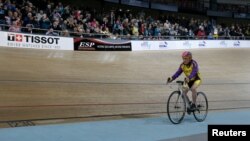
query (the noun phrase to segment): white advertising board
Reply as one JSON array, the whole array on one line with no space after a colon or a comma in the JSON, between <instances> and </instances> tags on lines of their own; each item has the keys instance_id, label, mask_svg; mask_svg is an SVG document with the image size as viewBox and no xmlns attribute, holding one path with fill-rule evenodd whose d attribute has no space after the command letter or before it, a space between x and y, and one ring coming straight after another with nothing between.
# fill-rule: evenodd
<instances>
[{"instance_id":1,"label":"white advertising board","mask_svg":"<svg viewBox=\"0 0 250 141\"><path fill-rule=\"evenodd\" d=\"M16 33L8 32L0 32L0 37L1 43L0 41L0 46L5 47L24 48L44 49L66 50L74 50L73 44L73 38L62 37L54 36L39 35L31 34Z\"/></svg>"},{"instance_id":2,"label":"white advertising board","mask_svg":"<svg viewBox=\"0 0 250 141\"><path fill-rule=\"evenodd\" d=\"M250 41L248 40L187 40L169 41L166 40L162 41L148 41L142 40L144 41L132 41L132 51L147 50L161 50L180 49L186 49L205 48L250 48Z\"/></svg>"}]
</instances>

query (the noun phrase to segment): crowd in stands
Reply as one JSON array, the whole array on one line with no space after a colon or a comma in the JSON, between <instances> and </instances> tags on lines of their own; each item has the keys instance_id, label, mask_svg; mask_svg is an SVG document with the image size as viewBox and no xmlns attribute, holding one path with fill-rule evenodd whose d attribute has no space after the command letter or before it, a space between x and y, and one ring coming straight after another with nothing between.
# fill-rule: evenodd
<instances>
[{"instance_id":1,"label":"crowd in stands","mask_svg":"<svg viewBox=\"0 0 250 141\"><path fill-rule=\"evenodd\" d=\"M218 23L214 20L190 18L178 16L174 14L166 14L156 17L148 15L142 11L140 12L134 13L128 10L124 11L123 9L117 9L102 11L97 11L96 9L84 8L77 8L69 5L65 5L60 2L55 3L48 0L0 0L0 30L7 30L13 32L36 33L57 36L66 36L89 37L106 37L114 39L124 38L137 39L173 39L179 36L178 38L191 39L197 38L202 39L206 38L207 39L231 39L233 38L242 39L250 35L250 24L241 25L232 23L231 25L227 25Z\"/></svg>"}]
</instances>

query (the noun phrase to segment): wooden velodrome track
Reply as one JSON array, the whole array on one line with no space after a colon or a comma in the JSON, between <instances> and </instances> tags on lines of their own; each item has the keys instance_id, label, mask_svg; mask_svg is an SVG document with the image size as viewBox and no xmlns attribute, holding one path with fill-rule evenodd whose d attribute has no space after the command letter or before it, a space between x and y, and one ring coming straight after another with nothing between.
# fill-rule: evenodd
<instances>
[{"instance_id":1,"label":"wooden velodrome track","mask_svg":"<svg viewBox=\"0 0 250 141\"><path fill-rule=\"evenodd\" d=\"M0 117L1 127L7 127L6 121L27 120L42 121L47 124L46 120L55 120L66 121L66 119L73 119L78 122L81 118L116 115L125 115L149 113L166 113L166 100L173 89L165 85L166 78L174 73L177 69L181 61L180 53L184 50L158 51L122 52L82 52L64 51L46 50L26 49L8 48L0 47ZM209 102L209 109L212 110L250 107L250 49L196 49L192 51L194 55L194 59L198 61L203 79L203 84L199 90L204 91L207 95Z\"/></svg>"}]
</instances>

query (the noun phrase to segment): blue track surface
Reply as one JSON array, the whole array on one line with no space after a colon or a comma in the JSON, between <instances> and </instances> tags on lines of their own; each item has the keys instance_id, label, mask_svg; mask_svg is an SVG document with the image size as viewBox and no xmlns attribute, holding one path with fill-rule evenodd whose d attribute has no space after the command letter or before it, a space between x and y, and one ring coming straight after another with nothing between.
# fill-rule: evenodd
<instances>
[{"instance_id":1,"label":"blue track surface","mask_svg":"<svg viewBox=\"0 0 250 141\"><path fill-rule=\"evenodd\" d=\"M8 128L4 128L0 129L0 141L156 141L186 136L202 133L207 133L207 124L250 124L250 109L240 110L221 112L209 112L207 119L203 122L196 122L193 115L186 115L182 123L178 125L174 125L168 120L167 116L163 116L154 118L142 118L132 119L114 120L86 122L69 124L52 125L38 126L28 127Z\"/></svg>"}]
</instances>

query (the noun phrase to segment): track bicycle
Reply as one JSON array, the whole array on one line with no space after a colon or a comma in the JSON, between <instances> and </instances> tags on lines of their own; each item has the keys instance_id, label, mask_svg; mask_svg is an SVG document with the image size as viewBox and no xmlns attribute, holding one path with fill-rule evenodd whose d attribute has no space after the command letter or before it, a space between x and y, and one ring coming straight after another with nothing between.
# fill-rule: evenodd
<instances>
[{"instance_id":1,"label":"track bicycle","mask_svg":"<svg viewBox=\"0 0 250 141\"><path fill-rule=\"evenodd\" d=\"M189 114L193 113L194 116L197 121L200 122L204 121L207 115L208 111L208 102L205 93L201 92L197 92L196 107L195 109L191 109L191 103L188 98L187 95L183 94L183 89L188 89L187 85L185 81L176 81L176 82L178 85L178 90L172 92L169 97L167 103L167 114L170 121L174 124L180 124L184 117L186 112Z\"/></svg>"}]
</instances>

